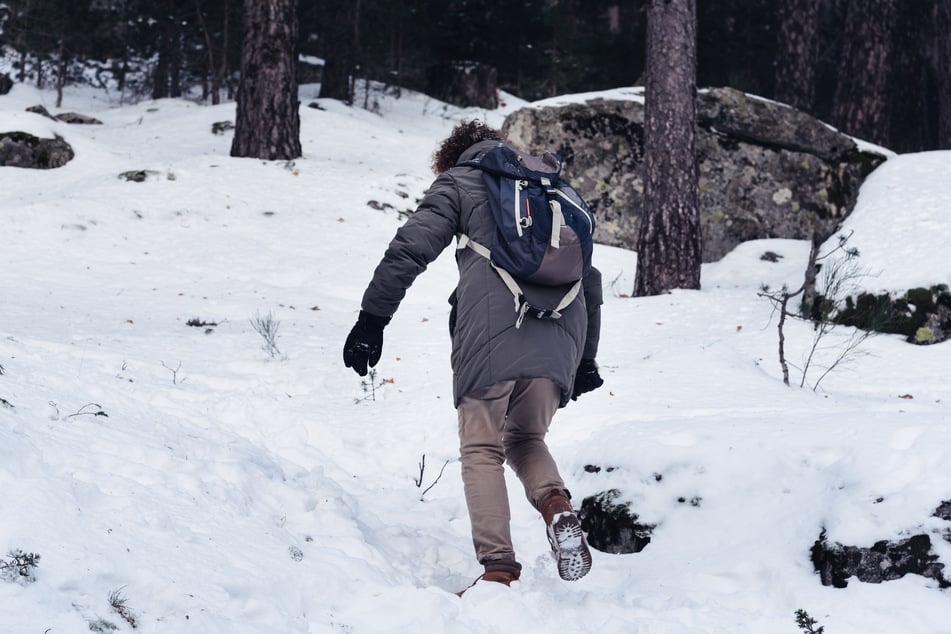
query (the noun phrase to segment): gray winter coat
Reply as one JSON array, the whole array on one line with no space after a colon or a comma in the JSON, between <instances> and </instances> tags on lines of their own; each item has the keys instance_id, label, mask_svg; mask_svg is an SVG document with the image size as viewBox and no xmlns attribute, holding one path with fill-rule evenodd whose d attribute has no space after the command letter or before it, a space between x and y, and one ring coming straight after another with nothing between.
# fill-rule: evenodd
<instances>
[{"instance_id":1,"label":"gray winter coat","mask_svg":"<svg viewBox=\"0 0 951 634\"><path fill-rule=\"evenodd\" d=\"M477 389L503 381L526 378L550 378L561 388L563 406L571 396L575 372L581 359L596 357L600 328L600 306L602 302L601 273L593 267L583 282L583 290L557 320L526 317L519 329L515 327L516 317L514 297L487 260L470 249L458 249L456 253L460 281L449 302L453 303L454 321L451 362L454 374L454 398L457 406L462 397ZM416 211L396 233L361 300L363 310L374 315L392 316L415 278L461 233L484 245L490 245L495 228L481 171L473 167L455 166L437 178ZM564 294L563 288L523 285L523 290L533 305L539 306L552 299L555 304ZM498 143L484 140L463 152L460 162L471 160Z\"/></svg>"}]
</instances>

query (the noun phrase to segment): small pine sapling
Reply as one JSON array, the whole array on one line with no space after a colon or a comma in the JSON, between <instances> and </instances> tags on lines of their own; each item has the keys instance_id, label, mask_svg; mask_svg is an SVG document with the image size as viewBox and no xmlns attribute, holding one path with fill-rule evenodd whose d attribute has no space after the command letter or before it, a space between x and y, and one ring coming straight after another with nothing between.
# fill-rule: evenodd
<instances>
[{"instance_id":1,"label":"small pine sapling","mask_svg":"<svg viewBox=\"0 0 951 634\"><path fill-rule=\"evenodd\" d=\"M795 612L796 622L797 626L806 634L824 634L824 627L820 626L816 627L818 624L816 620L810 617L810 616L804 609L800 609Z\"/></svg>"},{"instance_id":2,"label":"small pine sapling","mask_svg":"<svg viewBox=\"0 0 951 634\"><path fill-rule=\"evenodd\" d=\"M8 582L31 583L35 581L35 570L38 566L41 558L39 554L25 552L19 549L9 551L6 559L0 561L0 579Z\"/></svg>"},{"instance_id":3,"label":"small pine sapling","mask_svg":"<svg viewBox=\"0 0 951 634\"><path fill-rule=\"evenodd\" d=\"M366 378L361 380L361 387L366 396L361 398L355 399L355 404L366 400L375 401L375 396L376 390L388 382L392 383L394 381L385 379L377 380L378 374L375 368L370 368Z\"/></svg>"}]
</instances>

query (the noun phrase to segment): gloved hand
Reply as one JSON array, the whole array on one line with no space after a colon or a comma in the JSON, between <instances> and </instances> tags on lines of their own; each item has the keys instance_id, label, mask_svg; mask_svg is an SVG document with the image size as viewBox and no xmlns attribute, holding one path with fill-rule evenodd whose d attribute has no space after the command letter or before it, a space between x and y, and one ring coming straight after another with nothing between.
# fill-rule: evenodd
<instances>
[{"instance_id":1,"label":"gloved hand","mask_svg":"<svg viewBox=\"0 0 951 634\"><path fill-rule=\"evenodd\" d=\"M381 357L383 341L383 329L390 322L390 317L381 317L361 310L356 323L350 332L346 340L343 351L343 359L346 367L352 367L359 376L366 376L368 372L368 367L374 367Z\"/></svg>"},{"instance_id":2,"label":"gloved hand","mask_svg":"<svg viewBox=\"0 0 951 634\"><path fill-rule=\"evenodd\" d=\"M576 400L582 394L589 392L602 386L604 382L599 373L597 362L593 359L582 359L575 377L574 386L571 400Z\"/></svg>"}]
</instances>

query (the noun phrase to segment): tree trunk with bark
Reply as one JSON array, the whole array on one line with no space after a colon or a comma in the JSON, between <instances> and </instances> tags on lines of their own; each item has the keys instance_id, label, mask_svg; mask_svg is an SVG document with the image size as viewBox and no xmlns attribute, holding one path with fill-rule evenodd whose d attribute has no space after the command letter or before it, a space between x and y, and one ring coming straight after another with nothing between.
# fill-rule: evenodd
<instances>
[{"instance_id":1,"label":"tree trunk with bark","mask_svg":"<svg viewBox=\"0 0 951 634\"><path fill-rule=\"evenodd\" d=\"M57 62L57 73L56 90L57 88L56 108L62 107L63 97L63 93L66 81L66 72L68 67L66 42L67 36L67 7L63 6L62 10L58 43Z\"/></svg>"},{"instance_id":2,"label":"tree trunk with bark","mask_svg":"<svg viewBox=\"0 0 951 634\"><path fill-rule=\"evenodd\" d=\"M776 100L790 105L806 112L811 112L814 106L815 98L819 37L819 0L787 0L779 4L779 32L777 58L776 79L774 94Z\"/></svg>"},{"instance_id":3,"label":"tree trunk with bark","mask_svg":"<svg viewBox=\"0 0 951 634\"><path fill-rule=\"evenodd\" d=\"M220 42L217 46L211 29L205 16L205 9L201 0L195 0L195 13L206 50L208 68L203 81L203 100L210 97L212 105L220 105L222 88L227 72L227 65L229 53L229 0L224 0L219 4L221 11L221 31Z\"/></svg>"},{"instance_id":4,"label":"tree trunk with bark","mask_svg":"<svg viewBox=\"0 0 951 634\"><path fill-rule=\"evenodd\" d=\"M299 102L296 67L298 56L298 0L244 0L244 17L241 73L237 99L237 113L231 157L252 157L270 160L290 160L301 156Z\"/></svg>"},{"instance_id":5,"label":"tree trunk with bark","mask_svg":"<svg viewBox=\"0 0 951 634\"><path fill-rule=\"evenodd\" d=\"M946 73L948 69L933 69L934 52L938 40L946 40L951 34L945 31L939 36L934 32L935 4L931 2L905 2L897 5L890 63L889 104L889 139L885 145L900 153L921 151L934 149L937 135L935 128L937 120L935 93L935 70L939 73Z\"/></svg>"},{"instance_id":6,"label":"tree trunk with bark","mask_svg":"<svg viewBox=\"0 0 951 634\"><path fill-rule=\"evenodd\" d=\"M357 59L356 42L358 35L358 2L356 6L352 0L334 0L327 9L327 24L324 51L325 64L322 76L320 97L336 99L352 105L354 97L352 81Z\"/></svg>"},{"instance_id":7,"label":"tree trunk with bark","mask_svg":"<svg viewBox=\"0 0 951 634\"><path fill-rule=\"evenodd\" d=\"M158 19L158 58L154 73L153 94L153 99L168 98L176 98L181 96L182 36L181 21L178 15L177 0L169 0L163 5L165 9Z\"/></svg>"},{"instance_id":8,"label":"tree trunk with bark","mask_svg":"<svg viewBox=\"0 0 951 634\"><path fill-rule=\"evenodd\" d=\"M658 295L675 288L698 289L700 285L701 247L698 184L695 144L696 130L696 0L649 0L648 16L645 122L645 186L643 215L639 223L638 256L634 296Z\"/></svg>"},{"instance_id":9,"label":"tree trunk with bark","mask_svg":"<svg viewBox=\"0 0 951 634\"><path fill-rule=\"evenodd\" d=\"M893 32L896 15L896 0L849 0L847 15L832 112L832 123L844 132L881 145L889 145L889 87Z\"/></svg>"}]
</instances>

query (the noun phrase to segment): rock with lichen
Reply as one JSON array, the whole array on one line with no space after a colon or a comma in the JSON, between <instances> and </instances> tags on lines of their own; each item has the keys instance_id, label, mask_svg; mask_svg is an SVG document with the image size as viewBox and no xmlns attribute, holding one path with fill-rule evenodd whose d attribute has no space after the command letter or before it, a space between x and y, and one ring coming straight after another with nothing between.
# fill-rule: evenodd
<instances>
[{"instance_id":1,"label":"rock with lichen","mask_svg":"<svg viewBox=\"0 0 951 634\"><path fill-rule=\"evenodd\" d=\"M697 99L697 156L704 262L717 261L741 242L764 238L811 239L815 233L821 240L830 237L853 209L862 180L887 157L883 154L859 148L854 140L801 111L726 88L701 91ZM599 222L594 239L601 243L635 249L644 196L644 114L643 93L633 88L628 98L608 98L603 95L564 103L554 101L523 108L507 116L503 128L510 140L531 152L558 151L564 159L566 175L594 210Z\"/></svg>"}]
</instances>

